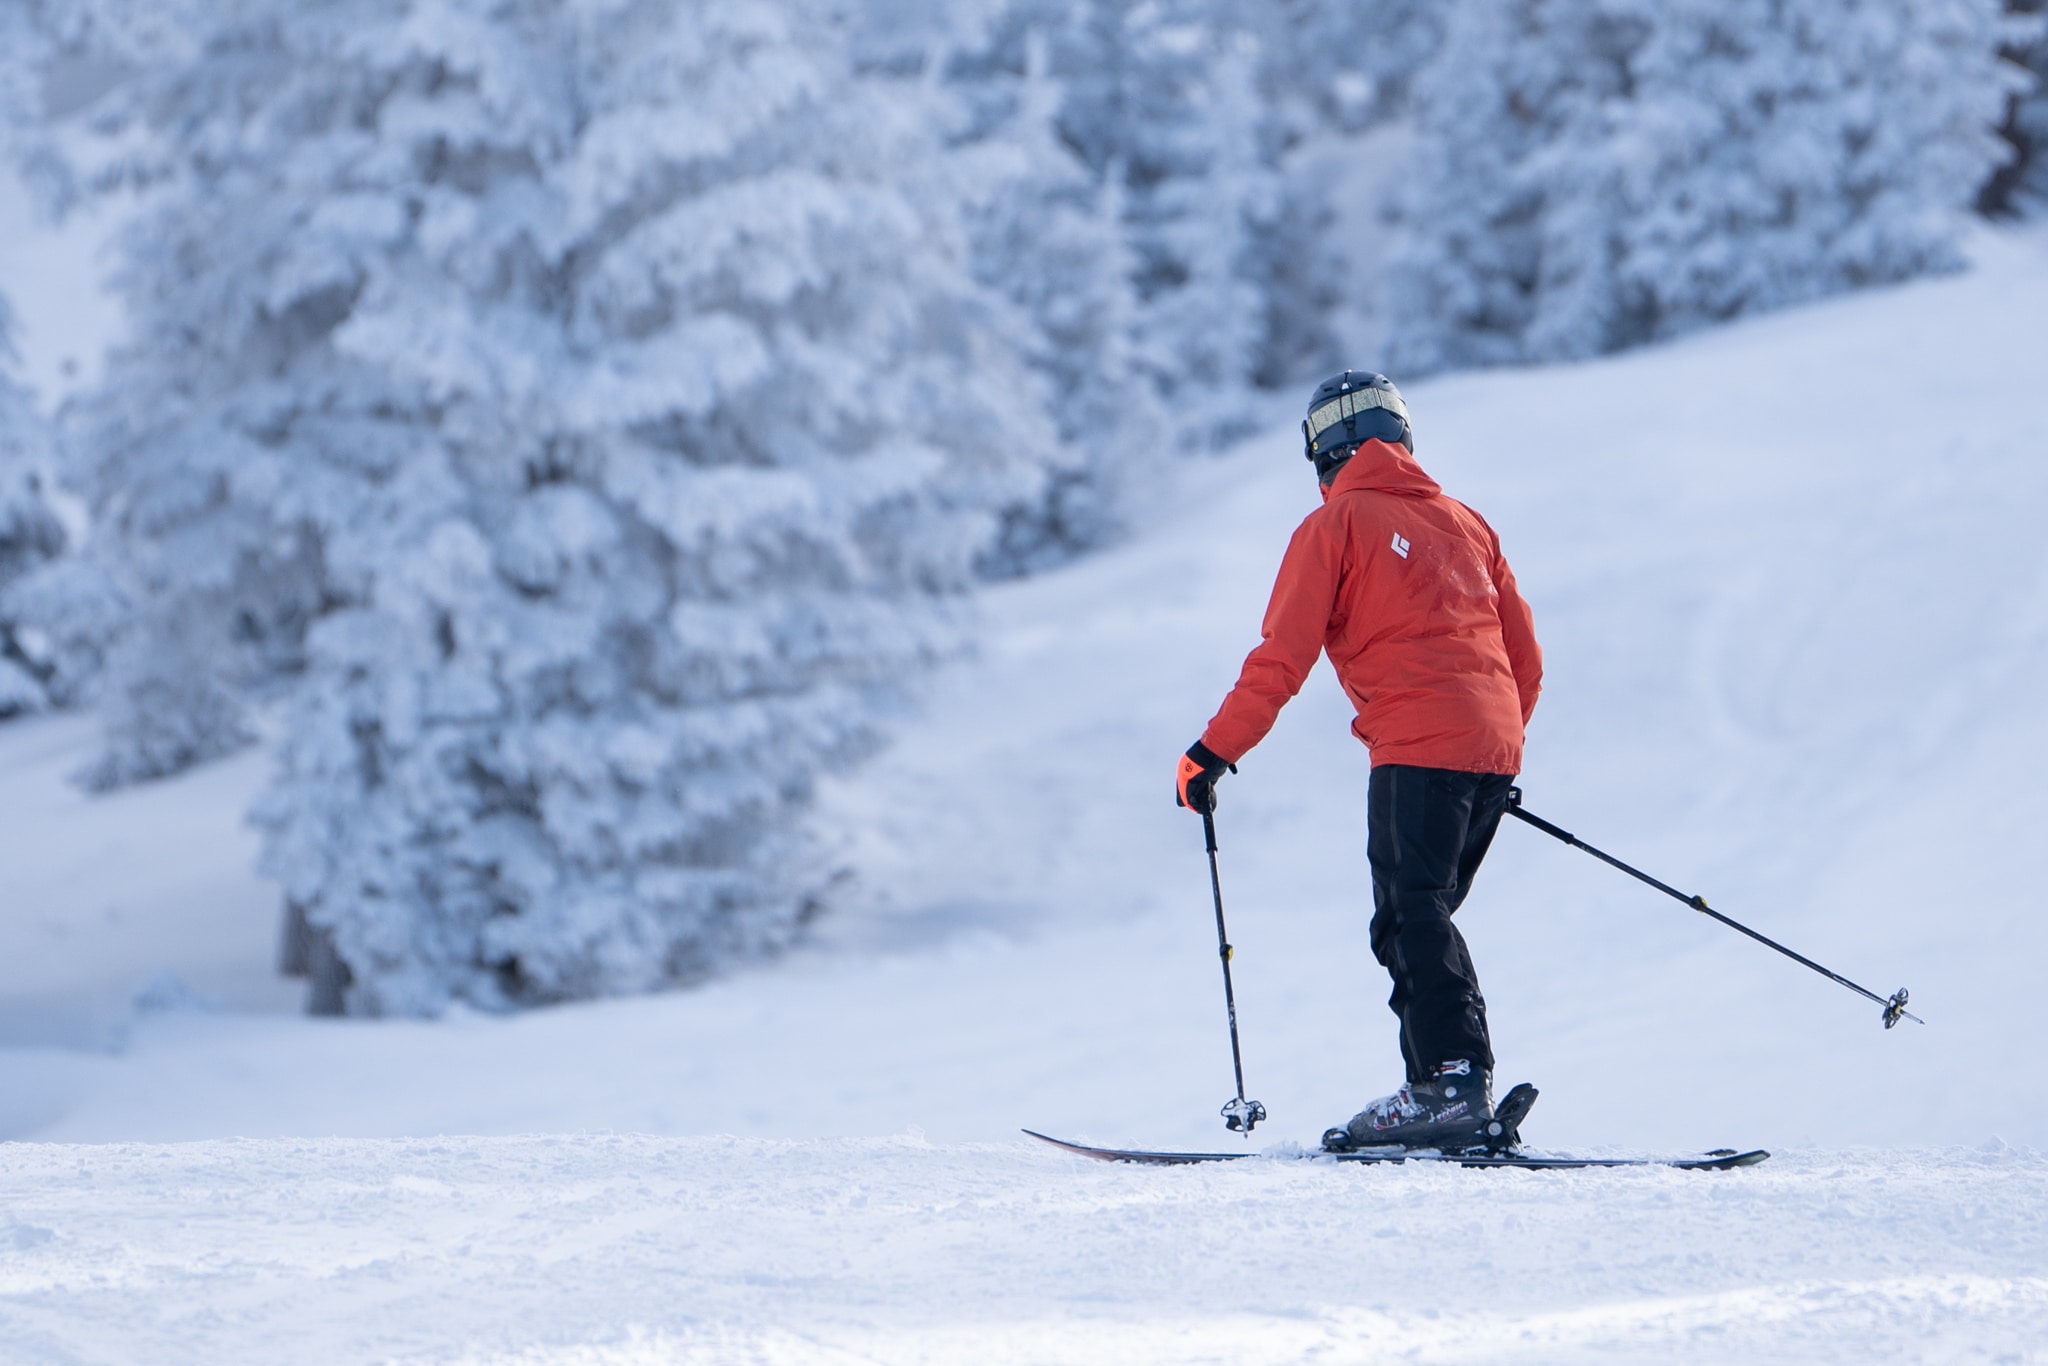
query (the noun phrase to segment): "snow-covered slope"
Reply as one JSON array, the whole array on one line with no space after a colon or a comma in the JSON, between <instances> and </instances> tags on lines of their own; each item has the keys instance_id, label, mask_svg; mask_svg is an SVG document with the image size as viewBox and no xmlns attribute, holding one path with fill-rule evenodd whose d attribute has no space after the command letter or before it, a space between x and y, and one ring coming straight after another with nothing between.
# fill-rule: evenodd
<instances>
[{"instance_id":1,"label":"snow-covered slope","mask_svg":"<svg viewBox=\"0 0 2048 1366\"><path fill-rule=\"evenodd\" d=\"M2048 242L1987 234L1971 275L1838 301L1595 365L1450 378L1412 388L1422 462L1498 527L1536 611L1550 670L1523 777L1531 807L1882 992L1906 983L1929 1026L1882 1031L1875 1007L1524 828L1506 828L1462 920L1486 983L1503 1075L1545 1090L1525 1133L1543 1147L1789 1147L1768 1167L1728 1175L1349 1173L1267 1163L1179 1174L1088 1167L1013 1138L1020 1123L1096 1140L1216 1144L1230 1075L1198 822L1171 807L1167 773L1236 673L1288 530L1316 497L1287 427L1162 489L1126 549L989 595L983 656L951 672L890 754L827 792L823 813L858 875L810 948L698 991L499 1019L339 1023L264 1012L269 892L248 871L238 812L254 772L225 768L95 806L61 785L88 740L79 722L33 722L0 731L2 1124L22 1138L132 1142L253 1136L191 1147L0 1147L0 1340L24 1360L170 1360L373 1359L532 1362L1363 1359L1395 1349L1422 1360L1699 1359L1865 1360L1882 1341L1943 1359L2030 1359L2048 1333L2041 1161L1997 1146L2048 1142L2038 984L2048 955L2034 810L2048 655L2048 397L2040 382ZM1308 1139L1396 1078L1392 1021L1365 941L1364 758L1324 669L1225 790L1220 822L1248 1079L1278 1138ZM107 1011L163 972L224 1007ZM402 1136L597 1131L672 1137L411 1141ZM99 1003L36 1034L51 996Z\"/></svg>"},{"instance_id":2,"label":"snow-covered slope","mask_svg":"<svg viewBox=\"0 0 2048 1366\"><path fill-rule=\"evenodd\" d=\"M1882 992L1906 983L1930 1025L1883 1032L1868 1004L1526 829L1506 829L1464 919L1488 992L1504 1077L1545 1088L1532 1136L1553 1144L1878 1143L2048 1139L2048 1089L2018 1083L2044 1032L2034 994L2048 940L2035 883L2034 761L2048 739L2037 683L2048 663L2048 480L2036 320L2048 313L2048 256L2039 237L1986 236L1974 274L1831 303L1601 364L1454 378L1414 388L1422 459L1498 527L1535 608L1550 667L1523 777L1532 807ZM0 1054L17 1133L97 1139L284 1133L500 1132L582 1126L781 1137L880 1134L919 1124L936 1139L992 1139L1027 1121L1112 1140L1186 1141L1210 1135L1229 1080L1199 827L1166 798L1167 770L1235 675L1287 532L1316 494L1284 430L1161 490L1133 544L1075 568L990 594L984 656L952 673L892 753L827 794L859 881L812 951L697 992L498 1020L336 1024L234 1013L154 1013L134 1023L125 1052ZM1364 754L1345 734L1346 707L1325 667L1225 790L1220 822L1250 1083L1283 1134L1309 1136L1393 1079L1392 1025L1365 941ZM271 948L263 901L237 820L248 777L216 772L95 807L67 792L54 751L85 744L74 722L6 731L10 850L5 873L11 1042L30 1043L22 1005L80 977L74 943L116 906L151 932L110 942L100 998L168 970L217 997L223 955L259 971ZM176 820L177 877L151 852Z\"/></svg>"},{"instance_id":3,"label":"snow-covered slope","mask_svg":"<svg viewBox=\"0 0 2048 1366\"><path fill-rule=\"evenodd\" d=\"M1031 1144L930 1146L916 1139L809 1141L585 1137L211 1142L179 1146L0 1148L0 1358L12 1363L461 1363L465 1366L1129 1366L1133 1363L1492 1363L2040 1361L2048 1327L2048 1162L2015 1154L1787 1158L1725 1177L1672 1172L1540 1173L1337 1169L1279 1161L1168 1170L1106 1167Z\"/></svg>"}]
</instances>

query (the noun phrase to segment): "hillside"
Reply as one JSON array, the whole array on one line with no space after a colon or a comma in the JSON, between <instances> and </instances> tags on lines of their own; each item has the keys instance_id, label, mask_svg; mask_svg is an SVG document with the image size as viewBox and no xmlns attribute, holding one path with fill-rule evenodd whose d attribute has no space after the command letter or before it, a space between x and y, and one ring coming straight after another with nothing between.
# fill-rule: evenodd
<instances>
[{"instance_id":1,"label":"hillside","mask_svg":"<svg viewBox=\"0 0 2048 1366\"><path fill-rule=\"evenodd\" d=\"M1544 1086L1539 1134L1551 1143L1910 1143L2048 1139L2048 1108L2033 1088L1990 1083L2041 1034L2030 992L2048 937L2035 907L2023 757L2042 749L2037 679L2048 656L2041 401L2032 331L2048 297L2048 262L2039 237L1986 236L1974 274L1823 305L1602 364L1455 378L1414 387L1421 459L1498 527L1536 611L1550 671L1523 778L1530 806L1880 991L1906 983L1930 1026L1883 1032L1867 1004L1526 829L1505 831L1464 919L1489 994L1504 1076ZM1115 1139L1182 1141L1208 1135L1228 1077L1198 824L1162 798L1173 756L1197 733L1251 642L1278 550L1315 491L1285 429L1162 489L1125 549L988 595L982 657L952 672L893 752L828 792L824 816L860 877L807 952L699 991L497 1020L339 1025L244 1011L289 999L272 978L269 897L251 875L239 811L261 774L253 761L96 804L63 784L91 741L78 721L8 727L1 796L22 835L0 891L13 907L1 1016L14 1044L130 1039L120 1053L7 1052L17 1133L96 1139L287 1133L499 1132L577 1126L788 1137L889 1133L915 1123L936 1139L996 1139L1024 1121ZM1220 822L1250 1079L1283 1133L1305 1136L1387 1084L1394 1052L1379 971L1368 956L1361 809L1366 766L1326 666L1225 790ZM163 971L229 1010L106 1015ZM104 1007L90 1029L27 1014L54 990Z\"/></svg>"},{"instance_id":2,"label":"hillside","mask_svg":"<svg viewBox=\"0 0 2048 1366\"><path fill-rule=\"evenodd\" d=\"M1970 274L1831 302L1598 364L1455 377L1411 387L1421 462L1497 527L1535 610L1550 669L1523 777L1530 807L1881 992L1905 983L1929 1025L1884 1032L1874 1007L1524 828L1505 829L1462 920L1487 990L1504 1083L1532 1079L1545 1095L1524 1133L1541 1148L1774 1147L1768 1167L1704 1180L1657 1172L1526 1180L1418 1170L1358 1176L1274 1162L1177 1175L1085 1167L1014 1138L1020 1124L1094 1140L1216 1144L1230 1076L1198 823L1170 805L1167 772L1236 674L1288 531L1316 496L1283 410L1267 436L1160 487L1121 550L986 595L981 655L951 670L890 753L827 791L820 815L856 874L804 950L696 991L523 1015L425 1023L304 1020L269 973L272 904L239 823L259 758L94 804L63 783L91 743L76 719L0 729L0 804L11 833L0 881L0 1133L0 1203L11 1236L0 1327L33 1361L162 1359L202 1315L223 1350L194 1360L265 1359L290 1324L314 1359L542 1362L1298 1359L1404 1350L1417 1360L1559 1359L1852 1360L1901 1341L1940 1359L2029 1359L2048 1334L2040 1158L2005 1146L2048 1143L2037 983L2048 955L2031 778L2047 738L2048 570L2039 319L2048 315L2048 241L1986 233ZM1249 1088L1272 1112L1271 1141L1307 1140L1396 1079L1392 1021L1365 941L1364 758L1326 668L1225 787L1219 821ZM1383 1232L1448 1230L1419 1257Z\"/></svg>"}]
</instances>

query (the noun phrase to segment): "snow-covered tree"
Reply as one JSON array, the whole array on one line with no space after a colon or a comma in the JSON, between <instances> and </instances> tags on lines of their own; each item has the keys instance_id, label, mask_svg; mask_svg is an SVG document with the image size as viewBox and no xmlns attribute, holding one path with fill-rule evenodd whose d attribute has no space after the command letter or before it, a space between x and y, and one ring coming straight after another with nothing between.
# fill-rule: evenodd
<instances>
[{"instance_id":1,"label":"snow-covered tree","mask_svg":"<svg viewBox=\"0 0 2048 1366\"><path fill-rule=\"evenodd\" d=\"M12 316L4 297L0 297L0 719L39 709L45 702L44 688L32 669L17 634L21 628L7 602L8 588L25 573L54 556L63 545L62 527L41 499L40 477L47 464L47 435L25 391L10 380L5 369L12 359ZM24 10L0 9L0 185L11 175L14 150L33 110L33 71L29 48L36 36Z\"/></svg>"},{"instance_id":2,"label":"snow-covered tree","mask_svg":"<svg viewBox=\"0 0 2048 1366\"><path fill-rule=\"evenodd\" d=\"M1987 214L2037 216L2048 213L2048 0L2005 0L2015 22L2009 56L2027 72L2027 84L2013 94L2000 132L2011 148L2011 158L1992 175L1979 192L1978 208Z\"/></svg>"},{"instance_id":3,"label":"snow-covered tree","mask_svg":"<svg viewBox=\"0 0 2048 1366\"><path fill-rule=\"evenodd\" d=\"M22 4L0 6L0 151L11 151L35 112L36 69L43 58L43 36L28 7Z\"/></svg>"},{"instance_id":4,"label":"snow-covered tree","mask_svg":"<svg viewBox=\"0 0 2048 1366\"><path fill-rule=\"evenodd\" d=\"M1058 134L1063 88L1050 72L1047 35L1031 15L1001 14L992 30L954 48L946 59L947 86L965 106L952 164L961 178L971 265L978 280L1013 307L1025 324L1027 361L1045 382L1061 440L1076 458L1058 475L1044 504L1016 509L1003 529L1001 570L1028 571L1105 540L1119 527L1131 490L1170 458L1172 438L1154 382L1139 362L1141 322L1134 255L1126 245L1119 187L1093 175Z\"/></svg>"},{"instance_id":5,"label":"snow-covered tree","mask_svg":"<svg viewBox=\"0 0 2048 1366\"><path fill-rule=\"evenodd\" d=\"M25 583L64 552L68 536L48 497L52 463L51 433L26 392L0 369L0 720L50 706L57 665L52 639L24 612L23 591ZM0 298L0 367L11 358L11 316L5 300Z\"/></svg>"},{"instance_id":6,"label":"snow-covered tree","mask_svg":"<svg viewBox=\"0 0 2048 1366\"><path fill-rule=\"evenodd\" d=\"M1358 133L1408 114L1415 79L1435 55L1441 40L1445 7L1435 0L1277 0L1260 11L1265 97L1288 137L1303 137L1326 131Z\"/></svg>"},{"instance_id":7,"label":"snow-covered tree","mask_svg":"<svg viewBox=\"0 0 2048 1366\"><path fill-rule=\"evenodd\" d=\"M1303 382L1366 359L1357 350L1361 332L1377 333L1388 239L1383 220L1390 144L1399 140L1412 111L1412 86L1440 43L1444 6L1433 0L1284 0L1254 9L1260 42L1261 158L1275 172L1275 186L1254 215L1249 272L1262 298L1263 322L1253 377L1265 388Z\"/></svg>"},{"instance_id":8,"label":"snow-covered tree","mask_svg":"<svg viewBox=\"0 0 2048 1366\"><path fill-rule=\"evenodd\" d=\"M1395 363L1405 369L1590 356L1753 311L1956 265L1959 218L2003 151L1993 132L2018 75L1997 53L2011 30L1995 0L1472 0L1449 10L1444 46L1417 88L1420 134L1404 208L1410 248L1395 269Z\"/></svg>"},{"instance_id":9,"label":"snow-covered tree","mask_svg":"<svg viewBox=\"0 0 2048 1366\"><path fill-rule=\"evenodd\" d=\"M1256 370L1263 304L1247 263L1252 225L1261 212L1270 213L1274 184L1258 153L1257 42L1234 8L1211 0L1076 0L1070 22L1051 32L1051 68L1065 87L1057 130L1094 177L1114 193L1138 298L1132 357L1168 411L1168 431L1197 445L1219 445L1250 430L1242 395Z\"/></svg>"},{"instance_id":10,"label":"snow-covered tree","mask_svg":"<svg viewBox=\"0 0 2048 1366\"><path fill-rule=\"evenodd\" d=\"M96 507L130 552L144 639L160 643L189 734L231 743L255 679L292 679L275 782L259 808L269 868L348 971L348 1010L429 1013L453 997L492 1007L653 988L788 941L815 885L799 820L815 773L870 748L894 698L957 639L957 605L1014 509L1040 502L1064 460L1007 309L971 278L955 205L906 192L902 168L940 157L933 84L861 78L844 58L843 30L820 5L744 0L242 0L218 10L191 51L123 91L129 117L171 146L163 202L130 240L126 278L138 341L113 362L89 443Z\"/></svg>"},{"instance_id":11,"label":"snow-covered tree","mask_svg":"<svg viewBox=\"0 0 2048 1366\"><path fill-rule=\"evenodd\" d=\"M1258 147L1257 43L1246 22L1213 0L1016 0L997 15L980 47L954 55L947 76L973 105L970 138L1016 159L1007 192L994 200L977 226L978 264L985 277L1026 309L1044 337L1065 431L1094 450L1101 468L1141 467L1156 453L1217 445L1247 430L1245 395L1257 365L1262 302L1249 258L1255 216L1270 205L1273 183Z\"/></svg>"},{"instance_id":12,"label":"snow-covered tree","mask_svg":"<svg viewBox=\"0 0 2048 1366\"><path fill-rule=\"evenodd\" d=\"M125 604L105 573L77 555L77 531L60 512L61 447L55 426L36 409L29 392L5 373L12 360L12 319L5 300L0 298L0 717L86 701L100 674L105 647L120 623ZM0 5L0 186L18 192L17 174L45 167L45 117L53 93L70 89L72 72L51 67L62 54L62 38L75 31L60 21L67 8L37 0Z\"/></svg>"}]
</instances>

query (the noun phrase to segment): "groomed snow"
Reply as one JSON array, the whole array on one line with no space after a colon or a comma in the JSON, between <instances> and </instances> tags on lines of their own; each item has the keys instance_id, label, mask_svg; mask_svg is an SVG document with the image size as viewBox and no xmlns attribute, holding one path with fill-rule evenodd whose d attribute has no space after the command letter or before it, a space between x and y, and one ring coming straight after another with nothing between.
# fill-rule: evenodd
<instances>
[{"instance_id":1,"label":"groomed snow","mask_svg":"<svg viewBox=\"0 0 2048 1366\"><path fill-rule=\"evenodd\" d=\"M1733 1175L1668 1172L1532 1173L1337 1168L1278 1160L1176 1170L1112 1168L1025 1143L930 1146L915 1138L809 1141L571 1135L558 1137L271 1141L10 1148L0 1180L0 1356L11 1362L435 1362L530 1366L1205 1362L1966 1361L2040 1361L2048 1316L2048 1160L2009 1153L1798 1155Z\"/></svg>"},{"instance_id":2,"label":"groomed snow","mask_svg":"<svg viewBox=\"0 0 2048 1366\"><path fill-rule=\"evenodd\" d=\"M1287 533L1316 495L1279 409L1272 434L1162 490L1126 548L988 595L982 657L949 673L890 754L827 792L822 815L860 874L808 949L697 991L504 1018L338 1023L291 1016L270 971L272 894L250 874L240 811L262 776L256 758L97 804L64 787L92 740L75 719L0 728L0 1132L30 1141L0 1146L0 1360L595 1362L1573 1360L2048 1360L2043 1033L2038 787L2048 664L2048 401L2040 376L2048 240L1986 233L1970 275L1844 299L1594 365L1456 377L1411 388L1423 464L1497 527L1535 610L1550 669L1523 776L1530 807L1884 993L1905 983L1929 1026L1882 1031L1875 1007L1524 828L1506 828L1462 920L1487 988L1503 1078L1544 1088L1525 1133L1548 1149L1773 1147L1770 1164L1731 1174L1358 1172L1271 1161L1175 1172L1096 1167L1016 1138L1018 1125L1099 1141L1216 1146L1230 1079L1199 824L1171 807L1166 774L1236 673ZM1272 1111L1271 1141L1312 1137L1394 1080L1393 1028L1365 942L1364 753L1344 734L1348 709L1325 668L1224 790L1220 824L1250 1091Z\"/></svg>"}]
</instances>

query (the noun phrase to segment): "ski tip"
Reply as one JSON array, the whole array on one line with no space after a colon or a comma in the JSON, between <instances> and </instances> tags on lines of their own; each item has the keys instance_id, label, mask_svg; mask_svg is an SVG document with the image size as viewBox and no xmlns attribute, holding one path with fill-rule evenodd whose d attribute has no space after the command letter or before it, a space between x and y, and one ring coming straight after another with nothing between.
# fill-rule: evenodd
<instances>
[{"instance_id":1,"label":"ski tip","mask_svg":"<svg viewBox=\"0 0 2048 1366\"><path fill-rule=\"evenodd\" d=\"M1771 1155L1769 1151L1760 1149L1744 1151L1723 1148L1710 1150L1700 1158L1681 1160L1672 1164L1686 1169L1699 1170L1728 1170L1756 1165L1768 1159Z\"/></svg>"},{"instance_id":2,"label":"ski tip","mask_svg":"<svg viewBox=\"0 0 2048 1366\"><path fill-rule=\"evenodd\" d=\"M1059 1139L1024 1127L1020 1132L1065 1151L1099 1161L1151 1165L1185 1165L1233 1160L1260 1155L1256 1150L1228 1153L1176 1152L1133 1149L1102 1148Z\"/></svg>"},{"instance_id":3,"label":"ski tip","mask_svg":"<svg viewBox=\"0 0 2048 1366\"><path fill-rule=\"evenodd\" d=\"M1029 1136L1051 1145L1065 1149L1080 1151L1085 1151L1083 1146L1055 1138L1046 1134L1026 1128L1020 1128L1021 1132Z\"/></svg>"},{"instance_id":4,"label":"ski tip","mask_svg":"<svg viewBox=\"0 0 2048 1366\"><path fill-rule=\"evenodd\" d=\"M1059 1139L1024 1127L1021 1132L1040 1141L1068 1152L1097 1160L1110 1161L1119 1159L1116 1151L1089 1146Z\"/></svg>"}]
</instances>

